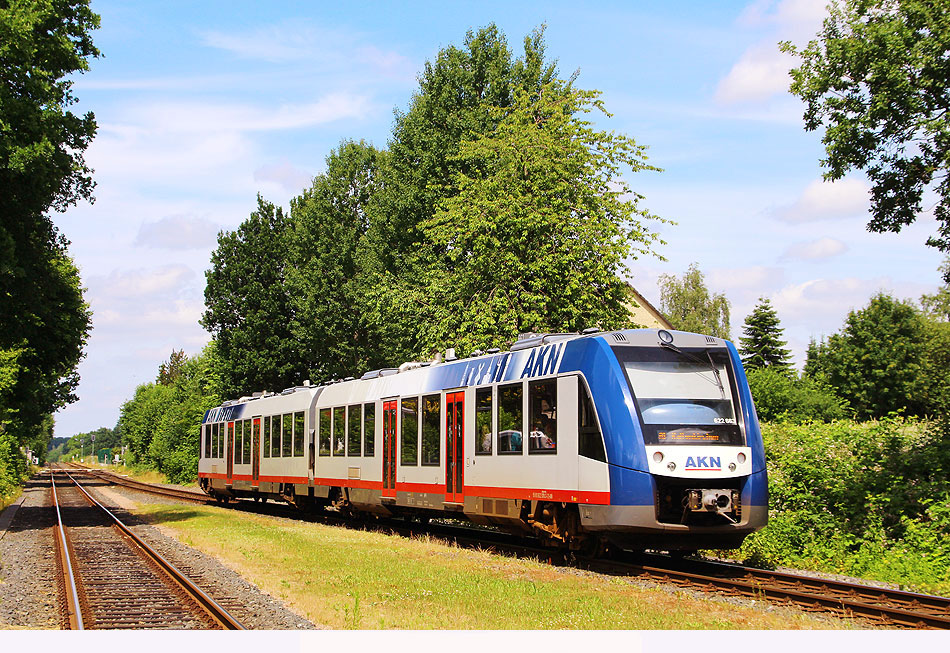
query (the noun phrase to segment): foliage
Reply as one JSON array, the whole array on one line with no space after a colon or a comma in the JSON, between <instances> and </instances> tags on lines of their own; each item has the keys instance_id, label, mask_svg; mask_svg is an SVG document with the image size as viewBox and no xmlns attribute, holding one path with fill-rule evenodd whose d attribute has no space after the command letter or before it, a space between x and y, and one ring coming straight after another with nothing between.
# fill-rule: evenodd
<instances>
[{"instance_id":1,"label":"foliage","mask_svg":"<svg viewBox=\"0 0 950 653\"><path fill-rule=\"evenodd\" d=\"M372 322L385 360L394 365L428 353L428 343L421 342L419 325L428 324L432 317L420 303L431 279L417 253L428 244L421 225L435 216L442 202L458 194L459 175L474 177L479 162L459 155L463 141L471 142L493 133L519 91L537 92L556 78L556 64L545 60L543 27L524 38L524 55L514 59L504 36L494 24L473 32L469 30L461 47L451 45L441 50L434 61L426 63L407 111L397 113L389 150L385 182L369 204L370 225L361 248L363 311Z\"/></svg>"},{"instance_id":2,"label":"foliage","mask_svg":"<svg viewBox=\"0 0 950 653\"><path fill-rule=\"evenodd\" d=\"M945 116L950 108L950 70L946 64L946 54L950 47L950 7L946 0L846 0L832 3L818 38L801 51L786 41L781 48L801 58L801 67L792 70L791 92L806 101L805 128L810 131L823 126L827 158L822 161L826 179L839 180L850 170L864 170L872 183L872 215L868 230L896 232L914 221L921 212L923 192L932 189L939 198L934 211L939 230L927 243L944 251L950 251L950 127ZM950 270L946 270L945 279L950 283Z\"/></svg>"},{"instance_id":3,"label":"foliage","mask_svg":"<svg viewBox=\"0 0 950 653\"><path fill-rule=\"evenodd\" d=\"M820 380L805 375L799 376L792 372L784 372L772 367L763 367L746 371L758 418L767 421L779 420L799 424L811 421L827 422L847 418L850 412L847 401L837 396L832 389Z\"/></svg>"},{"instance_id":4,"label":"foliage","mask_svg":"<svg viewBox=\"0 0 950 653\"><path fill-rule=\"evenodd\" d=\"M815 422L798 425L782 422L761 424L768 460L770 508L770 524L762 531L746 539L739 554L751 562L828 571L905 584L921 590L946 594L950 589L950 451L946 446L950 432L947 424L892 417L872 422L837 421L825 424Z\"/></svg>"},{"instance_id":5,"label":"foliage","mask_svg":"<svg viewBox=\"0 0 950 653\"><path fill-rule=\"evenodd\" d=\"M673 275L661 274L658 283L661 295L660 300L660 309L675 329L709 335L726 339L730 338L729 312L730 308L728 299L721 293L710 294L697 264L693 263L680 281Z\"/></svg>"},{"instance_id":6,"label":"foliage","mask_svg":"<svg viewBox=\"0 0 950 653\"><path fill-rule=\"evenodd\" d=\"M293 320L293 306L285 280L287 261L287 235L289 223L282 209L258 196L258 209L233 232L222 231L218 236L218 248L213 252L211 268L206 273L205 303L207 307L200 322L213 336L217 344L217 353L226 364L220 369L224 395L234 397L265 390L278 391L302 381L298 374L307 367L290 326Z\"/></svg>"},{"instance_id":7,"label":"foliage","mask_svg":"<svg viewBox=\"0 0 950 653\"><path fill-rule=\"evenodd\" d=\"M89 35L100 22L85 0L13 0L0 5L0 216L0 324L0 374L6 387L0 398L0 422L22 444L44 433L44 422L54 410L76 400L72 393L78 381L77 367L90 327L90 316L82 295L78 272L67 252L68 241L59 234L46 214L49 210L62 210L82 199L91 199L93 183L83 156L97 129L91 112L79 117L67 109L76 102L69 76L89 69L88 59L100 56Z\"/></svg>"},{"instance_id":8,"label":"foliage","mask_svg":"<svg viewBox=\"0 0 950 653\"><path fill-rule=\"evenodd\" d=\"M847 398L859 419L884 417L891 412L903 410L912 415L933 414L940 410L941 390L948 383L947 368L940 366L947 362L947 354L942 344L949 335L945 328L929 325L916 307L908 301L900 301L882 292L872 297L867 307L850 312L841 331L822 342L809 347L806 371L809 375L826 379L840 397Z\"/></svg>"},{"instance_id":9,"label":"foliage","mask_svg":"<svg viewBox=\"0 0 950 653\"><path fill-rule=\"evenodd\" d=\"M940 322L950 322L950 280L933 294L925 294L921 296L920 301L922 308L929 319ZM950 258L949 256L939 268L945 279L950 278Z\"/></svg>"},{"instance_id":10,"label":"foliage","mask_svg":"<svg viewBox=\"0 0 950 653\"><path fill-rule=\"evenodd\" d=\"M27 467L27 462L19 450L19 444L12 434L0 428L0 512L16 496L26 475Z\"/></svg>"},{"instance_id":11,"label":"foliage","mask_svg":"<svg viewBox=\"0 0 950 653\"><path fill-rule=\"evenodd\" d=\"M79 458L82 454L89 455L94 451L102 449L110 449L122 445L122 438L121 431L117 428L101 427L93 431L76 434L68 438L59 446L50 451L47 458L52 462L69 459Z\"/></svg>"},{"instance_id":12,"label":"foliage","mask_svg":"<svg viewBox=\"0 0 950 653\"><path fill-rule=\"evenodd\" d=\"M310 189L291 201L291 224L288 229L288 257L290 261L286 276L288 294L293 304L291 331L304 352L305 366L297 372L319 382L352 375L384 364L377 340L372 337L372 324L362 309L359 249L369 225L368 204L383 183L386 153L364 142L345 141L326 158L326 171L315 178Z\"/></svg>"},{"instance_id":13,"label":"foliage","mask_svg":"<svg viewBox=\"0 0 950 653\"><path fill-rule=\"evenodd\" d=\"M591 325L611 329L630 326L626 284L619 275L626 270L625 259L636 253L648 253L657 236L642 224L653 216L638 206L639 198L620 177L621 171L657 170L645 163L644 148L629 137L595 130L581 115L603 108L596 92L576 90L563 82L554 82L535 92L519 91L511 108L495 108L499 125L490 133L462 143L458 158L466 163L457 177L458 194L443 200L434 216L420 224L426 242L419 252L419 268L425 270L426 283L414 309L423 316L420 343L429 351L449 342L465 353L477 348L505 346L523 332L578 331Z\"/></svg>"},{"instance_id":14,"label":"foliage","mask_svg":"<svg viewBox=\"0 0 950 653\"><path fill-rule=\"evenodd\" d=\"M178 377L171 384L152 383L139 385L133 398L123 404L118 426L128 450L128 462L153 467L165 474L171 482L188 482L196 478L200 436L200 426L204 413L221 402L221 381L216 372L220 367L213 342L207 346L200 355L184 360Z\"/></svg>"},{"instance_id":15,"label":"foliage","mask_svg":"<svg viewBox=\"0 0 950 653\"><path fill-rule=\"evenodd\" d=\"M781 339L783 334L776 311L768 298L760 298L752 313L746 319L743 328L743 337L740 337L740 352L743 365L747 371L751 369L771 368L787 374L791 370L790 359L791 355L790 350L783 348L788 342Z\"/></svg>"}]
</instances>

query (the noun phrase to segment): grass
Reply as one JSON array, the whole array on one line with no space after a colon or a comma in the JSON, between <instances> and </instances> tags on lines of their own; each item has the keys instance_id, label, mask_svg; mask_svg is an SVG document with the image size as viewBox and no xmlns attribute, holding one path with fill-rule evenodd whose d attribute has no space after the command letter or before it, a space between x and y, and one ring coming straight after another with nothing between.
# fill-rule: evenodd
<instances>
[{"instance_id":1,"label":"grass","mask_svg":"<svg viewBox=\"0 0 950 653\"><path fill-rule=\"evenodd\" d=\"M169 484L170 482L164 474L154 469L136 466L132 467L122 465L102 464L94 462L87 464L91 467L108 470L118 474L122 474L142 482L157 484ZM183 485L186 487L198 487L197 482L196 481Z\"/></svg>"},{"instance_id":2,"label":"grass","mask_svg":"<svg viewBox=\"0 0 950 653\"><path fill-rule=\"evenodd\" d=\"M551 567L536 561L509 558L485 551L461 549L433 539L403 537L239 513L221 508L152 504L139 506L144 517L171 530L180 540L215 557L316 624L336 629L789 629L847 627L792 611L768 611L722 602L702 600L667 588L645 588L621 578L611 578Z\"/></svg>"}]
</instances>

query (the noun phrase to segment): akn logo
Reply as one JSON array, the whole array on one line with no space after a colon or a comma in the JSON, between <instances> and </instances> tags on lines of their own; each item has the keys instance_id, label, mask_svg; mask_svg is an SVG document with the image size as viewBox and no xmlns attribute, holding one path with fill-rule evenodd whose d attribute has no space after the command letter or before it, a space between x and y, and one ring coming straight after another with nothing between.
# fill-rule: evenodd
<instances>
[{"instance_id":1,"label":"akn logo","mask_svg":"<svg viewBox=\"0 0 950 653\"><path fill-rule=\"evenodd\" d=\"M696 470L721 471L721 461L720 457L706 456L701 456L693 457L691 456L687 458L685 469L688 470Z\"/></svg>"}]
</instances>

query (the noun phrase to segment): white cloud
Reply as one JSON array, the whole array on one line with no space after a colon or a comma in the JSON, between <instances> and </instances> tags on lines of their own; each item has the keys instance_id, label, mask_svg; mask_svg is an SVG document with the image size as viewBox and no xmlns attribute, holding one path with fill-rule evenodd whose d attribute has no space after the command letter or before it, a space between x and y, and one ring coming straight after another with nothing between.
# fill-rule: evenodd
<instances>
[{"instance_id":1,"label":"white cloud","mask_svg":"<svg viewBox=\"0 0 950 653\"><path fill-rule=\"evenodd\" d=\"M796 243L788 247L783 255L786 258L794 258L806 260L821 260L830 258L842 254L848 249L846 244L840 240L828 237L805 242Z\"/></svg>"},{"instance_id":2,"label":"white cloud","mask_svg":"<svg viewBox=\"0 0 950 653\"><path fill-rule=\"evenodd\" d=\"M278 163L265 165L255 170L253 176L255 181L275 183L290 192L297 193L310 186L313 176L302 170L295 167L286 159Z\"/></svg>"},{"instance_id":3,"label":"white cloud","mask_svg":"<svg viewBox=\"0 0 950 653\"><path fill-rule=\"evenodd\" d=\"M739 60L719 83L714 98L717 103L728 104L762 101L787 90L790 82L788 71L796 64L796 59L790 55L779 51L776 44L753 46L742 55Z\"/></svg>"},{"instance_id":4,"label":"white cloud","mask_svg":"<svg viewBox=\"0 0 950 653\"><path fill-rule=\"evenodd\" d=\"M171 265L149 270L141 269L122 271L116 270L106 277L91 277L88 281L92 298L107 298L123 300L141 300L178 293L197 276L193 270L183 265Z\"/></svg>"},{"instance_id":5,"label":"white cloud","mask_svg":"<svg viewBox=\"0 0 950 653\"><path fill-rule=\"evenodd\" d=\"M823 220L849 218L865 214L868 209L870 188L866 182L858 179L847 178L836 182L825 182L819 179L812 182L807 186L797 200L790 205L772 210L773 215L783 221L791 223L799 223Z\"/></svg>"},{"instance_id":6,"label":"white cloud","mask_svg":"<svg viewBox=\"0 0 950 653\"><path fill-rule=\"evenodd\" d=\"M183 215L171 215L154 222L146 222L142 224L136 237L134 244L140 246L162 249L181 250L206 248L214 245L220 226L206 218Z\"/></svg>"},{"instance_id":7,"label":"white cloud","mask_svg":"<svg viewBox=\"0 0 950 653\"><path fill-rule=\"evenodd\" d=\"M798 62L797 58L779 51L777 43L787 40L800 44L814 38L826 13L827 0L759 0L746 6L736 21L741 27L767 31L767 36L744 52L717 86L714 98L719 104L758 103L787 92L790 81L788 73Z\"/></svg>"}]
</instances>

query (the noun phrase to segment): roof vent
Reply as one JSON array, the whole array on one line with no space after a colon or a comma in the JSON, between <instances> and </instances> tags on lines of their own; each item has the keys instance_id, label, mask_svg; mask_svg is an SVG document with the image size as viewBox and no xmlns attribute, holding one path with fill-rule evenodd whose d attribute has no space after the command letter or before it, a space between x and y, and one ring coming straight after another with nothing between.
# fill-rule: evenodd
<instances>
[{"instance_id":1,"label":"roof vent","mask_svg":"<svg viewBox=\"0 0 950 653\"><path fill-rule=\"evenodd\" d=\"M498 348L491 348L486 351L487 354L496 354L500 352L500 349Z\"/></svg>"},{"instance_id":2,"label":"roof vent","mask_svg":"<svg viewBox=\"0 0 950 653\"><path fill-rule=\"evenodd\" d=\"M450 348L445 351L445 355L444 360L449 361L457 360L456 352L454 348Z\"/></svg>"},{"instance_id":3,"label":"roof vent","mask_svg":"<svg viewBox=\"0 0 950 653\"><path fill-rule=\"evenodd\" d=\"M707 336L705 337L707 344L714 344L716 343L716 339L713 337Z\"/></svg>"},{"instance_id":4,"label":"roof vent","mask_svg":"<svg viewBox=\"0 0 950 653\"><path fill-rule=\"evenodd\" d=\"M615 341L624 342L626 342L626 339L623 333L615 333L614 336Z\"/></svg>"}]
</instances>

